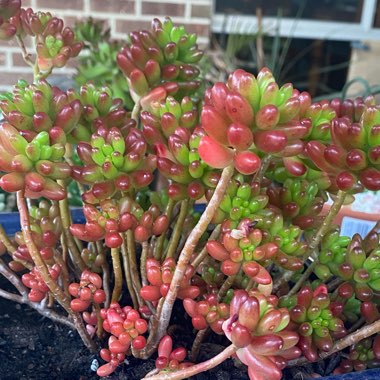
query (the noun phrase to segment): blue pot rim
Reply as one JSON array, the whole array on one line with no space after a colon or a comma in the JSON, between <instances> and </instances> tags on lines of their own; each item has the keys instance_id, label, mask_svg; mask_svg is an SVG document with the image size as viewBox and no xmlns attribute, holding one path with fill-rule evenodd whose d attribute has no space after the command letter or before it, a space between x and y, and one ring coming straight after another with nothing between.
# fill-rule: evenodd
<instances>
[{"instance_id":1,"label":"blue pot rim","mask_svg":"<svg viewBox=\"0 0 380 380\"><path fill-rule=\"evenodd\" d=\"M21 230L19 216L19 212L6 212L4 213L0 213L0 223L3 227L5 231L8 236L13 236L17 232ZM82 207L74 207L70 209L71 213L72 221L74 223L84 224L85 220ZM194 211L202 213L205 208L205 204L194 204Z\"/></svg>"},{"instance_id":2,"label":"blue pot rim","mask_svg":"<svg viewBox=\"0 0 380 380\"><path fill-rule=\"evenodd\" d=\"M333 375L321 378L319 379L322 380L379 380L380 378L380 368L375 368L377 369L370 369L358 372L353 372L345 374L339 375Z\"/></svg>"},{"instance_id":3,"label":"blue pot rim","mask_svg":"<svg viewBox=\"0 0 380 380\"><path fill-rule=\"evenodd\" d=\"M8 236L13 236L17 232L21 230L20 221L18 212L8 212L6 213L0 213L0 223L3 227L5 231ZM73 223L85 223L85 219L84 217L82 207L74 208L70 209Z\"/></svg>"}]
</instances>

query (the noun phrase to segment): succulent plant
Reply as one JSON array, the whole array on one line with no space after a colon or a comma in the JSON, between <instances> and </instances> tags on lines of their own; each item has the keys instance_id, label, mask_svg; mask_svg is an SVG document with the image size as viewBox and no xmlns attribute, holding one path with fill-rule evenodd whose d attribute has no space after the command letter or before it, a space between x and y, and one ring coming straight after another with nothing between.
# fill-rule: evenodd
<instances>
[{"instance_id":1,"label":"succulent plant","mask_svg":"<svg viewBox=\"0 0 380 380\"><path fill-rule=\"evenodd\" d=\"M124 47L116 54L116 44L98 52L101 66L115 58L120 69L114 64L104 82L84 82L79 89L60 90L45 80L54 68L64 66L70 58L77 56L83 44L59 17L22 8L20 1L3 1L0 5L0 39L16 38L27 63L33 68L33 82L18 81L12 91L0 94L0 108L5 118L0 125L0 188L16 195L22 229L9 238L0 227L0 273L14 285L14 291L2 290L0 296L28 304L41 314L75 327L88 348L95 349L95 340L105 347L99 352L104 363L97 369L98 376L108 376L131 355L144 360L158 352L151 380L188 378L212 367L233 355L247 366L250 380L280 380L288 362L314 361L355 344L335 372L344 372L378 365L380 339L369 337L379 331L379 230L377 226L365 237L344 237L333 221L342 205L364 189L379 190L378 136L379 108L374 98L313 102L308 92L300 92L289 83L279 87L269 69L264 68L256 75L239 69L231 73L226 83L217 82L203 92L199 62L203 54L196 44L197 35L187 33L183 26L175 26L169 18L153 21L151 30L131 32ZM219 355L199 364L187 360L187 347L178 347L170 334L174 304L181 310L185 325L195 328L192 361L209 331L224 336L231 342ZM93 22L77 27L78 37L95 46L110 38L101 23ZM86 220L74 221L70 213L68 191L74 187ZM23 43L25 36L35 37L36 61ZM329 195L334 201L325 216ZM199 200L205 203L201 212L195 202ZM96 67L96 60L88 60L89 67Z\"/></svg>"}]
</instances>

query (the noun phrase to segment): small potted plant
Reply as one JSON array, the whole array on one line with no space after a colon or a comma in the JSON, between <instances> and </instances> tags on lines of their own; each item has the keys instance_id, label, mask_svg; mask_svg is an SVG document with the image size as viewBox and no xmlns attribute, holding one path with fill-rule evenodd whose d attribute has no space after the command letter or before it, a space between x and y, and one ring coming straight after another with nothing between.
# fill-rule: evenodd
<instances>
[{"instance_id":1,"label":"small potted plant","mask_svg":"<svg viewBox=\"0 0 380 380\"><path fill-rule=\"evenodd\" d=\"M246 366L250 380L281 380L283 368L324 359L340 350L346 352L334 373L343 373L376 366L380 359L379 277L380 261L378 224L365 238L341 236L334 219L342 205L353 201L353 195L366 189L379 191L380 111L373 98L314 102L307 92L300 92L289 83L279 87L269 69L262 69L256 76L241 69L232 72L227 82L206 87L198 64L204 53L198 49L195 36L168 19L154 19L151 30L131 32L127 44L118 52L116 62L126 79L128 106L107 87L90 83L65 91L50 85L47 79L53 70L79 54L82 44L62 20L49 14L22 8L19 0L11 0L1 3L0 39L16 39L35 76L32 84L19 80L12 91L1 94L0 108L5 120L0 124L0 187L7 192L16 193L21 229L11 238L0 228L1 252L0 273L15 286L16 292L0 290L3 297L29 305L43 315L76 329L89 350L100 353L103 363L97 370L98 376L109 376L131 355L144 360L155 354L157 368L146 375L147 379L184 379L212 368L233 355ZM180 308L194 329L194 340L189 347L178 347L169 332L174 307ZM201 344L209 333L225 336L230 344L210 359L196 364ZM83 202L84 223L72 223L68 201L68 186L77 182ZM35 38L35 52L31 55L23 42L26 35ZM321 213L329 195L334 200L326 216ZM194 209L197 201L205 203L204 210ZM159 176L164 187L153 182Z\"/></svg>"}]
</instances>

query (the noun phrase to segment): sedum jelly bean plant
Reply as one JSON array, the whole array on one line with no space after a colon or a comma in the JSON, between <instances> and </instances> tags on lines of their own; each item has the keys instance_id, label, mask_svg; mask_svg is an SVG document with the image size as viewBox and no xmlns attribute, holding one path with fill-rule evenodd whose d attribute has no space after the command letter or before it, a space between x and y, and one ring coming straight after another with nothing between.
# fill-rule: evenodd
<instances>
[{"instance_id":1,"label":"sedum jelly bean plant","mask_svg":"<svg viewBox=\"0 0 380 380\"><path fill-rule=\"evenodd\" d=\"M20 79L11 91L0 94L0 107L3 117L0 127L0 186L5 192L16 193L21 229L11 237L0 227L0 272L14 287L0 290L1 297L31 306L41 314L76 330L89 350L98 352L103 362L97 371L99 376L110 376L131 355L142 360L154 356L156 367L145 379L184 379L212 368L232 356L246 366L250 380L281 380L283 368L324 359L337 351L347 350L335 373L341 373L376 366L380 359L380 311L380 231L378 223L365 238L357 234L352 238L342 236L334 220L342 205L350 203L359 191L380 189L380 108L373 97L314 102L308 93L298 91L289 83L280 86L266 67L255 75L238 68L225 83L204 84L200 63L203 53L197 46L197 36L176 25L169 18L153 20L151 29L132 32L114 61L124 75L127 104L108 87L89 82L76 89L63 90L49 84L49 75L79 53L82 45L70 27L54 15L22 8L20 0L7 0L0 4L0 39L15 39L35 76L32 84ZM220 334L229 342L221 352L203 363L196 360L205 338L212 339ZM194 335L188 346L179 346L172 335L173 314L180 314ZM83 200L83 223L72 222L68 200L68 188L75 182ZM35 51L27 51L23 40L33 36ZM329 197L334 201L327 213L321 212ZM200 201L204 206L200 212L195 203Z\"/></svg>"}]
</instances>

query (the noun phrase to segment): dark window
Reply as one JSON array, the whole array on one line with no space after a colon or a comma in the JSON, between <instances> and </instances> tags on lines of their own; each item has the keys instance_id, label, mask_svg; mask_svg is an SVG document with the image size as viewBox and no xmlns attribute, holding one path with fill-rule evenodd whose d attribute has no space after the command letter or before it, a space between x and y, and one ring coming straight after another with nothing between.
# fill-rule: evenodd
<instances>
[{"instance_id":1,"label":"dark window","mask_svg":"<svg viewBox=\"0 0 380 380\"><path fill-rule=\"evenodd\" d=\"M375 17L374 19L374 23L373 27L376 28L380 28L380 1L377 2Z\"/></svg>"},{"instance_id":2,"label":"dark window","mask_svg":"<svg viewBox=\"0 0 380 380\"><path fill-rule=\"evenodd\" d=\"M360 22L363 0L273 0L216 0L216 13L234 14L255 15L257 7L261 7L264 16L270 16L275 17L281 14L281 17L294 18L301 13L301 18L315 20L339 21L356 23Z\"/></svg>"},{"instance_id":3,"label":"dark window","mask_svg":"<svg viewBox=\"0 0 380 380\"><path fill-rule=\"evenodd\" d=\"M350 42L343 41L315 40L300 38L293 38L288 46L289 40L285 37L281 38L279 42L279 47L277 56L273 59L273 47L276 42L273 37L267 36L263 36L263 46L265 58L263 64L271 69L280 85L289 82L293 83L294 87L302 91L305 90L310 92L312 96L319 96L340 91L346 82L351 53L351 46ZM235 50L234 57L231 57L225 61L232 62L232 67L227 70L231 71L235 68L240 67L257 75L257 54L255 54L256 36L241 36L242 40L247 42L241 45L238 37L235 41L234 46L241 46L241 48ZM218 47L229 50L228 35L222 34L215 34L214 37Z\"/></svg>"}]
</instances>

